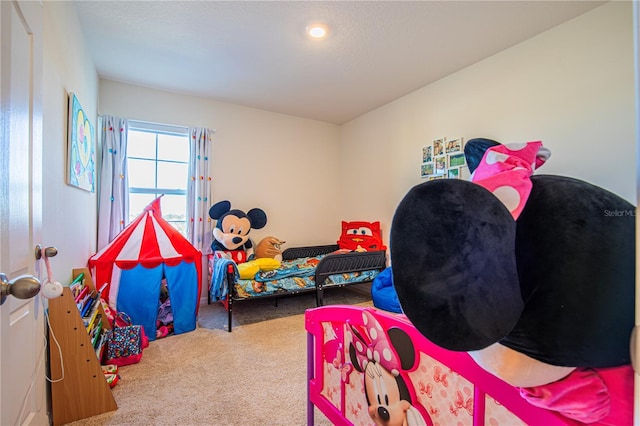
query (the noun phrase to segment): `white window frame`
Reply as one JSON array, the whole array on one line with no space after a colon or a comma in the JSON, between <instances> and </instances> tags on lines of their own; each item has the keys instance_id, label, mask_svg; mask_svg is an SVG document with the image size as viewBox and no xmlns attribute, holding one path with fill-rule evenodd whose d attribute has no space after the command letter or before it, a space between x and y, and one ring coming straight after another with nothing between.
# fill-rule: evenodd
<instances>
[{"instance_id":1,"label":"white window frame","mask_svg":"<svg viewBox=\"0 0 640 426\"><path fill-rule=\"evenodd\" d=\"M189 136L189 127L147 122L134 120L129 120L129 132L136 131L167 135L176 136L182 136L186 138L188 148ZM147 187L133 187L129 184L129 194L151 194L155 197L162 195L183 195L186 202L188 182L189 181L185 180L184 190L177 190L173 188L161 188L157 187L158 179L158 163L176 163L189 165L189 161L180 161L158 160L157 155L157 135L156 138L155 177L154 175L155 188ZM187 213L186 209L187 205L185 201L185 215L184 228L186 231L187 225ZM148 158L131 157L127 153L127 159L141 159L148 160ZM172 220L166 220L171 223L178 223L178 221ZM128 134L128 143L131 144L131 139Z\"/></svg>"}]
</instances>

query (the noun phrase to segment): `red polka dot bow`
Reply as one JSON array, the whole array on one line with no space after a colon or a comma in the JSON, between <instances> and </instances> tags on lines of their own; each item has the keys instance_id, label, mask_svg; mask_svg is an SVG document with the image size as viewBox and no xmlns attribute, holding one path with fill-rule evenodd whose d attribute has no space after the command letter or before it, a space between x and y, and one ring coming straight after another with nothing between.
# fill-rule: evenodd
<instances>
[{"instance_id":1,"label":"red polka dot bow","mask_svg":"<svg viewBox=\"0 0 640 426\"><path fill-rule=\"evenodd\" d=\"M401 363L389 342L385 331L376 319L368 311L362 311L363 327L354 327L351 323L352 342L356 350L356 356L362 370L364 371L368 362L376 362L396 377L400 373Z\"/></svg>"},{"instance_id":2,"label":"red polka dot bow","mask_svg":"<svg viewBox=\"0 0 640 426\"><path fill-rule=\"evenodd\" d=\"M471 177L471 181L482 186L494 194L507 208L516 220L522 211L531 192L532 183L530 178L536 169L543 165L550 156L550 151L542 145L542 141L534 141L521 144L511 144L494 146L488 149Z\"/></svg>"}]
</instances>

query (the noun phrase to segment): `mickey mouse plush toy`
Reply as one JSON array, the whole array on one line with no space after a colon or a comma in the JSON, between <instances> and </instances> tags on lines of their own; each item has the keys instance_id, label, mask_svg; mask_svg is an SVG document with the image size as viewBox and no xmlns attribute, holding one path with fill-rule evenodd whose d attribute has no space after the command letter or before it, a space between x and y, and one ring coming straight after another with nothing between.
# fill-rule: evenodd
<instances>
[{"instance_id":1,"label":"mickey mouse plush toy","mask_svg":"<svg viewBox=\"0 0 640 426\"><path fill-rule=\"evenodd\" d=\"M465 147L465 156L472 175L471 181L448 179L429 181L411 188L394 213L390 238L393 280L403 311L421 333L433 343L453 351L466 351L481 367L519 389L521 396L534 405L556 411L566 417L584 424L613 425L631 425L633 414L633 378L630 343L634 322L635 281L635 207L617 195L581 180L560 176L532 174L549 158L550 153L539 141L507 146L487 139L471 139Z\"/></svg>"},{"instance_id":2,"label":"mickey mouse plush toy","mask_svg":"<svg viewBox=\"0 0 640 426\"><path fill-rule=\"evenodd\" d=\"M246 213L241 210L235 209L231 209L231 203L225 200L216 203L209 209L209 215L212 219L217 220L216 226L213 230L213 242L211 247L214 252L224 254L224 256L237 263L243 263L250 259L254 251L253 244L248 235L251 229L261 229L266 225L267 221L266 213L262 209L256 208L251 209Z\"/></svg>"}]
</instances>

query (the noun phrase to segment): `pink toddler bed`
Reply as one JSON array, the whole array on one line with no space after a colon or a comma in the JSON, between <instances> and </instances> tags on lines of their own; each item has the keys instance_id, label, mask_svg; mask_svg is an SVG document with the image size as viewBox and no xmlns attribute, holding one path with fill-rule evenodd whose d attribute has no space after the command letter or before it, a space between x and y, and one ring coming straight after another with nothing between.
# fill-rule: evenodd
<instances>
[{"instance_id":1,"label":"pink toddler bed","mask_svg":"<svg viewBox=\"0 0 640 426\"><path fill-rule=\"evenodd\" d=\"M550 411L535 407L521 397L518 390L483 370L465 352L451 352L432 344L417 331L404 315L393 314L375 309L349 306L329 306L307 310L305 314L305 326L308 333L308 353L307 370L308 398L307 425L314 425L314 407L317 407L334 425L393 425L457 426L574 425L580 424Z\"/></svg>"}]
</instances>

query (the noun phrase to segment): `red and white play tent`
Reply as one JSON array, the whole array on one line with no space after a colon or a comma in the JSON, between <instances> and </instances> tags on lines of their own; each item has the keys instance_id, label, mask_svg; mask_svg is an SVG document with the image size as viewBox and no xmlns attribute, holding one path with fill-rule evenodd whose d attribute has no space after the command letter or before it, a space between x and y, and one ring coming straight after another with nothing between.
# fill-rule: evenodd
<instances>
[{"instance_id":1,"label":"red and white play tent","mask_svg":"<svg viewBox=\"0 0 640 426\"><path fill-rule=\"evenodd\" d=\"M107 287L103 294L108 295L108 301L110 306L129 315L134 323L142 325L150 340L156 339L156 322L158 314L161 281L165 279L168 290L173 317L174 333L178 334L195 330L201 286L202 254L178 231L161 216L160 197L155 200L108 245L89 259L89 263L95 284L99 287L106 283Z\"/></svg>"}]
</instances>

